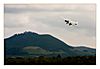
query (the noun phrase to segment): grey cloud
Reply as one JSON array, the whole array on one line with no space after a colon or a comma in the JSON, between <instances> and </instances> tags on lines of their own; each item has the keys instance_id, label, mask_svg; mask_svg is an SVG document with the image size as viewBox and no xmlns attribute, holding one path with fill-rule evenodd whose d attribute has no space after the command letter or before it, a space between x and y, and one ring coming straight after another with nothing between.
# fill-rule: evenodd
<instances>
[{"instance_id":1,"label":"grey cloud","mask_svg":"<svg viewBox=\"0 0 100 69\"><path fill-rule=\"evenodd\" d=\"M65 5L61 4L59 7L59 5L47 4L42 4L42 7L40 3L40 5L33 5L35 4L31 5L28 4L24 5L18 5L18 4L10 6L12 5L8 4L6 5L5 3L4 9L5 13L21 13L25 12L23 13L28 12L81 12L79 11L83 12L87 12L92 11L95 9L94 4L87 5L83 4L84 5L76 4L75 5L69 4L70 5L64 4ZM87 8L88 7L92 10L90 10ZM84 8L84 6L85 6L85 7ZM87 6L87 7L86 8L86 6Z\"/></svg>"},{"instance_id":2,"label":"grey cloud","mask_svg":"<svg viewBox=\"0 0 100 69\"><path fill-rule=\"evenodd\" d=\"M70 12L68 11L72 12L70 11L74 12L76 12L70 9L60 9L62 8L52 10L48 9L35 8L13 8L5 7L4 10L5 13L21 13L25 12L23 13L27 12L25 13L29 12L27 13L32 12L67 12L65 11Z\"/></svg>"},{"instance_id":3,"label":"grey cloud","mask_svg":"<svg viewBox=\"0 0 100 69\"><path fill-rule=\"evenodd\" d=\"M4 26L7 28L17 28L22 27L24 26L17 21L10 20L6 18L4 22Z\"/></svg>"},{"instance_id":4,"label":"grey cloud","mask_svg":"<svg viewBox=\"0 0 100 69\"><path fill-rule=\"evenodd\" d=\"M15 28L26 27L24 26L28 23L28 19L24 16L22 16L18 14L5 14L4 17L4 26L7 28Z\"/></svg>"},{"instance_id":5,"label":"grey cloud","mask_svg":"<svg viewBox=\"0 0 100 69\"><path fill-rule=\"evenodd\" d=\"M79 23L79 25L78 26L73 28L74 27L70 27L65 24L64 19L63 20L60 16L62 13L59 13L60 15L56 15L52 13L49 13L45 15L44 13L41 13L39 17L38 16L34 16L34 15L30 17L31 22L34 22L34 20L37 21L39 21L43 24L45 24L51 27L55 27L63 29L65 28L67 32L68 31L75 32L73 31L77 30L83 34L86 35L91 36L95 36L95 29L96 31L95 27L96 29L95 22L95 18L93 21L90 17L86 17L90 15L83 13L79 14L81 13L77 14L76 13L70 14L66 13L63 15L61 16L65 17L66 14L67 17L71 17L72 19L73 21L73 19L78 21ZM52 15L54 16L49 16ZM74 29L69 29L72 28Z\"/></svg>"},{"instance_id":6,"label":"grey cloud","mask_svg":"<svg viewBox=\"0 0 100 69\"><path fill-rule=\"evenodd\" d=\"M41 33L41 32L43 33L47 33L47 32L51 34L61 38L66 41L69 39L69 40L71 43L70 39L72 40L73 37L73 42L74 44L74 40L82 40L82 42L84 41L85 42L84 43L89 41L88 40L89 38L89 40L93 41L92 38L95 38L96 34L96 25L95 14L95 10L87 10L90 8L87 8L83 7L85 8L77 7L79 6L73 8L73 6L68 8L68 6L63 8L59 5L59 9L56 5L55 8L53 5L50 9L48 6L41 6L43 5L35 6L34 8L34 5L30 7L23 6L23 7L12 6L11 7L7 5L5 7L5 28L7 28L5 32L6 35L6 37L8 32L10 36L10 31L11 33L15 32L15 33L21 30L21 31L30 30L35 31ZM72 20L75 20L79 22L79 25L75 27L70 27L66 25L63 18L60 17L68 18ZM79 37L84 37L84 38L80 39L82 38ZM85 37L85 40L87 40L87 41L85 41L84 40ZM81 44L81 41L79 41L80 42ZM83 12L82 10L83 8ZM14 27L14 31L13 29ZM88 37L88 39L86 38ZM75 44L77 44L76 42ZM85 43L87 44L89 43Z\"/></svg>"}]
</instances>

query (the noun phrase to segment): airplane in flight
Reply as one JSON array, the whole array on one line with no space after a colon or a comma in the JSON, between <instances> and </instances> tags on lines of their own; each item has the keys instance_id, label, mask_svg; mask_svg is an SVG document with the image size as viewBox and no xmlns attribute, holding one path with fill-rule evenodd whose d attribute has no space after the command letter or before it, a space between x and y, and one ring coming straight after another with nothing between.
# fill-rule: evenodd
<instances>
[{"instance_id":1,"label":"airplane in flight","mask_svg":"<svg viewBox=\"0 0 100 69\"><path fill-rule=\"evenodd\" d=\"M77 26L78 24L78 22L70 20L71 19L64 19L66 24L69 24L67 25L71 26L74 25L72 26Z\"/></svg>"}]
</instances>

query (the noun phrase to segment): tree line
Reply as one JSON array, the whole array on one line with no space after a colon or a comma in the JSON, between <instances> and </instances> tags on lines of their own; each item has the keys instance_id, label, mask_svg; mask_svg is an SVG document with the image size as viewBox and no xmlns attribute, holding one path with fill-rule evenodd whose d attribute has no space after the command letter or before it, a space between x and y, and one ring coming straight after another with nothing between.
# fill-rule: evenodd
<instances>
[{"instance_id":1,"label":"tree line","mask_svg":"<svg viewBox=\"0 0 100 69\"><path fill-rule=\"evenodd\" d=\"M12 57L5 58L4 63L6 65L96 65L96 56L83 56L69 57L62 57L59 55L56 57L47 57L43 56L35 57L32 58L31 56L31 58L19 57L12 58Z\"/></svg>"}]
</instances>

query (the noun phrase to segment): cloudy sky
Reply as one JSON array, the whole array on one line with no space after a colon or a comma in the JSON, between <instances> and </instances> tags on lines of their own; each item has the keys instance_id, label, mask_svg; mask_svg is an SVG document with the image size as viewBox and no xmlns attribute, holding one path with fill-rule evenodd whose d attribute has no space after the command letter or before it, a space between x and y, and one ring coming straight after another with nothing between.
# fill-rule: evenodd
<instances>
[{"instance_id":1,"label":"cloudy sky","mask_svg":"<svg viewBox=\"0 0 100 69\"><path fill-rule=\"evenodd\" d=\"M5 38L9 37L16 33L20 33L26 31L30 31L35 32L41 34L50 34L58 38L68 44L74 46L85 46L94 48L96 47L95 42L96 44L96 8L95 4L21 4L5 4L4 11L4 22L5 30L4 35L5 33ZM78 21L79 22L78 26L73 26L69 27L69 26L65 24L64 19L65 18L66 18L70 19L74 21Z\"/></svg>"}]
</instances>

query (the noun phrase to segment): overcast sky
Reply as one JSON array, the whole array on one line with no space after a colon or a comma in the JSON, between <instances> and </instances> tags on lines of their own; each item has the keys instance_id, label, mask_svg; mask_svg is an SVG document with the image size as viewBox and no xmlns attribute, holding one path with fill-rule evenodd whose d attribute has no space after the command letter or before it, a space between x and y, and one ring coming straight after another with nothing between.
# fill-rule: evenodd
<instances>
[{"instance_id":1,"label":"overcast sky","mask_svg":"<svg viewBox=\"0 0 100 69\"><path fill-rule=\"evenodd\" d=\"M50 34L63 41L67 44L74 46L85 46L94 48L96 47L95 42L96 44L96 8L95 4L21 4L23 5L17 4L5 4L4 13L4 22L5 30L4 35L5 33L5 38L9 37L16 33L21 33L25 31L30 31L35 32L41 34ZM64 19L65 18L66 18L70 19L74 21L78 21L79 23L79 25L77 26L73 26L69 27L69 26L65 24Z\"/></svg>"}]
</instances>

